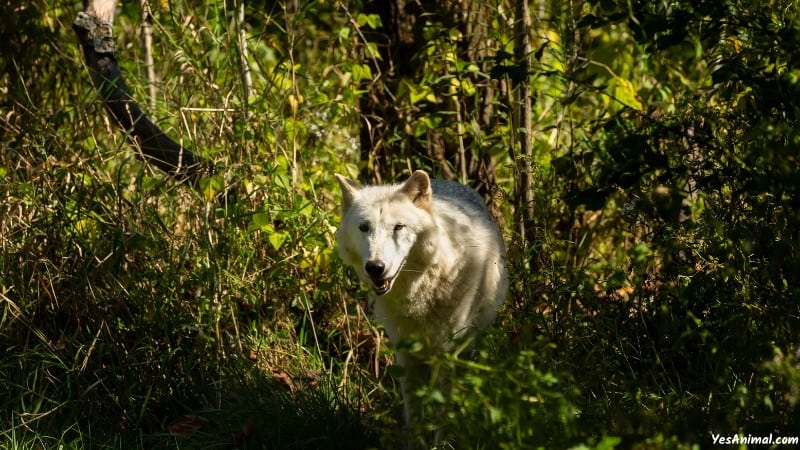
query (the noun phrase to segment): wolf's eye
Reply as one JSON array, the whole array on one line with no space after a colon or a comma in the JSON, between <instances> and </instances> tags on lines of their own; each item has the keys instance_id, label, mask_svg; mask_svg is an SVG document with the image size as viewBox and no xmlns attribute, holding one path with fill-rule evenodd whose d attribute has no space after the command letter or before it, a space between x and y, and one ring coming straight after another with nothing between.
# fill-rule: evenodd
<instances>
[{"instance_id":1,"label":"wolf's eye","mask_svg":"<svg viewBox=\"0 0 800 450\"><path fill-rule=\"evenodd\" d=\"M368 232L370 228L368 223L364 223L360 225L358 227L361 232Z\"/></svg>"},{"instance_id":2,"label":"wolf's eye","mask_svg":"<svg viewBox=\"0 0 800 450\"><path fill-rule=\"evenodd\" d=\"M397 224L396 226L395 224L394 231L396 232L401 230L405 228L405 225L403 224Z\"/></svg>"}]
</instances>

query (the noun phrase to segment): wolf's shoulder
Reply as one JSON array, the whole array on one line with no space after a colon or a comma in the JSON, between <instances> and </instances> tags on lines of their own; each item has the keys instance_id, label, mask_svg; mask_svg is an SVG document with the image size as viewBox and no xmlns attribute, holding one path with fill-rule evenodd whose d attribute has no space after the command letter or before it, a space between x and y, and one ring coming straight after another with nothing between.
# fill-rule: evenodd
<instances>
[{"instance_id":1,"label":"wolf's shoulder","mask_svg":"<svg viewBox=\"0 0 800 450\"><path fill-rule=\"evenodd\" d=\"M493 222L485 203L483 199L475 190L468 186L453 181L443 180L431 180L431 185L434 200L447 203L461 210L470 216L479 216L491 222Z\"/></svg>"}]
</instances>

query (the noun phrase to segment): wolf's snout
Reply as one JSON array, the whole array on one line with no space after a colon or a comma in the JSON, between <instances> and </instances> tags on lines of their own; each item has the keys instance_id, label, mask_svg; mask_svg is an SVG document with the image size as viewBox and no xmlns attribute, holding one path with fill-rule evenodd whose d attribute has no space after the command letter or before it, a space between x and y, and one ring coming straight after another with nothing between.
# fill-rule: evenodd
<instances>
[{"instance_id":1,"label":"wolf's snout","mask_svg":"<svg viewBox=\"0 0 800 450\"><path fill-rule=\"evenodd\" d=\"M382 295L390 290L393 280L391 279L384 278L385 266L384 262L379 260L370 260L365 265L365 270L372 280L376 295Z\"/></svg>"},{"instance_id":2,"label":"wolf's snout","mask_svg":"<svg viewBox=\"0 0 800 450\"><path fill-rule=\"evenodd\" d=\"M365 268L366 271L369 276L374 279L381 279L385 269L385 265L382 261L378 260L371 260L366 263Z\"/></svg>"}]
</instances>

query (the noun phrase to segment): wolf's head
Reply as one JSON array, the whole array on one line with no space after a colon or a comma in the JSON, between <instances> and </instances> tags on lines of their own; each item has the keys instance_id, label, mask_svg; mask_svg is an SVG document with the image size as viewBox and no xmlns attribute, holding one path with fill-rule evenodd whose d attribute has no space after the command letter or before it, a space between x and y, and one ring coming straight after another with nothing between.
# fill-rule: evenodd
<instances>
[{"instance_id":1,"label":"wolf's head","mask_svg":"<svg viewBox=\"0 0 800 450\"><path fill-rule=\"evenodd\" d=\"M342 189L342 220L336 235L339 253L343 261L354 268L363 283L371 285L377 295L383 295L391 290L397 278L402 276L402 270L408 260L414 257L421 237L432 230L435 225L430 212L432 205L432 192L430 179L424 171L417 171L404 183L396 185L363 187L357 183L340 175L336 175Z\"/></svg>"}]
</instances>

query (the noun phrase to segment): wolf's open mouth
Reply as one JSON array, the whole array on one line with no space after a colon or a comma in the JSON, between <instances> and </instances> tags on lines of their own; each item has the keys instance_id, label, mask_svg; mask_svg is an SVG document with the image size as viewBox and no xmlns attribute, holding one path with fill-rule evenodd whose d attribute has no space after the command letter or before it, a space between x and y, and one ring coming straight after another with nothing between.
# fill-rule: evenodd
<instances>
[{"instance_id":1,"label":"wolf's open mouth","mask_svg":"<svg viewBox=\"0 0 800 450\"><path fill-rule=\"evenodd\" d=\"M396 279L401 274L406 261L404 258L400 264L398 269L391 271L385 270L384 263L380 262L380 264L366 269L367 275L372 283L376 295L381 295L385 294L391 290Z\"/></svg>"},{"instance_id":2,"label":"wolf's open mouth","mask_svg":"<svg viewBox=\"0 0 800 450\"><path fill-rule=\"evenodd\" d=\"M376 295L382 295L389 291L391 287L393 279L372 279L372 280Z\"/></svg>"}]
</instances>

